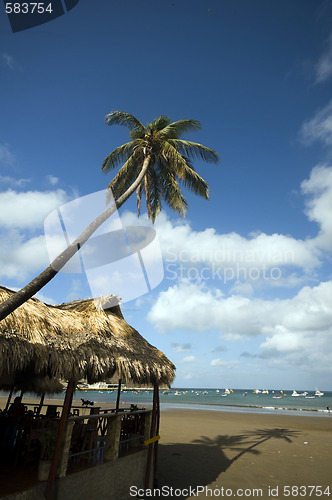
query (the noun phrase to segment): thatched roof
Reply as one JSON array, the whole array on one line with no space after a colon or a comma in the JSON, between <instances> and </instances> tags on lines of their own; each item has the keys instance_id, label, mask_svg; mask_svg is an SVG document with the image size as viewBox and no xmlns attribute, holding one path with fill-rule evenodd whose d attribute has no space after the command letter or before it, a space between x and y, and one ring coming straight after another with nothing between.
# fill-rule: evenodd
<instances>
[{"instance_id":1,"label":"thatched roof","mask_svg":"<svg viewBox=\"0 0 332 500\"><path fill-rule=\"evenodd\" d=\"M68 380L72 375L77 380L84 378L90 383L106 380L115 375L125 381L131 380L139 384L150 384L155 381L169 385L173 380L175 367L164 354L150 344L133 328L124 321L119 305L105 310L96 308L95 300L85 300L53 306L47 305L33 297L0 322L0 386L18 385L19 380L31 380L35 377L62 380ZM15 292L0 286L0 302Z\"/></svg>"}]
</instances>

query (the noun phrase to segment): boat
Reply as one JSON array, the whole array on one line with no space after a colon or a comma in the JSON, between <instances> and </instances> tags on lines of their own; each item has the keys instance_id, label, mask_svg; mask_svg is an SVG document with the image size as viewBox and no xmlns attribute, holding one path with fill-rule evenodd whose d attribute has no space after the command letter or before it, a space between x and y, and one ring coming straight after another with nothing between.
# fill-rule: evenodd
<instances>
[{"instance_id":1,"label":"boat","mask_svg":"<svg viewBox=\"0 0 332 500\"><path fill-rule=\"evenodd\" d=\"M316 388L315 395L315 396L319 396L320 397L324 395L324 393L320 391Z\"/></svg>"},{"instance_id":2,"label":"boat","mask_svg":"<svg viewBox=\"0 0 332 500\"><path fill-rule=\"evenodd\" d=\"M264 390L263 389L262 394L269 394L269 392L266 388L266 390Z\"/></svg>"},{"instance_id":3,"label":"boat","mask_svg":"<svg viewBox=\"0 0 332 500\"><path fill-rule=\"evenodd\" d=\"M256 389L252 392L256 394L262 393L261 392L261 390L257 389Z\"/></svg>"},{"instance_id":4,"label":"boat","mask_svg":"<svg viewBox=\"0 0 332 500\"><path fill-rule=\"evenodd\" d=\"M295 397L302 396L307 396L308 394L308 392L304 391L306 392L300 393L296 393L298 392L294 390L291 396Z\"/></svg>"}]
</instances>

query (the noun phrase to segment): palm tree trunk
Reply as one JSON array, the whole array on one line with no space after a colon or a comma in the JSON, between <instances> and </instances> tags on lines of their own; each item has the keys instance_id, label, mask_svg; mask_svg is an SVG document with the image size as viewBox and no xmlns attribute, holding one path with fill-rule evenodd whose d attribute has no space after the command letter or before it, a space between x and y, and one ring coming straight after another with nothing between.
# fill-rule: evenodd
<instances>
[{"instance_id":1,"label":"palm tree trunk","mask_svg":"<svg viewBox=\"0 0 332 500\"><path fill-rule=\"evenodd\" d=\"M151 157L148 153L144 160L141 171L136 179L130 187L107 209L92 222L81 234L77 239L73 242L41 273L20 290L14 294L0 305L0 321L3 319L43 288L46 284L54 278L61 269L91 236L117 209L121 207L136 190L142 181L150 164Z\"/></svg>"}]
</instances>

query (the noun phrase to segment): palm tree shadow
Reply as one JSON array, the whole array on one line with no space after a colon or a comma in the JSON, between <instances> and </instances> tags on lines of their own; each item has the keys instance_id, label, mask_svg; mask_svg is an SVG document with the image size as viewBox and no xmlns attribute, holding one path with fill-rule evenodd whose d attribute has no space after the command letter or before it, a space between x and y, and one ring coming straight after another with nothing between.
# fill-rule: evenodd
<instances>
[{"instance_id":1,"label":"palm tree shadow","mask_svg":"<svg viewBox=\"0 0 332 500\"><path fill-rule=\"evenodd\" d=\"M246 454L251 454L258 455L262 452L257 448L265 442L272 439L282 439L289 443L300 434L298 431L294 431L287 429L271 428L250 431L237 435L219 435L212 439L202 435L200 439L193 440L190 444L181 443L165 445L159 445L158 487L165 485L175 488L184 489L198 485L208 485L216 481L216 479L237 461L241 457ZM224 451L227 451L229 455L233 455L233 458L229 458Z\"/></svg>"}]
</instances>

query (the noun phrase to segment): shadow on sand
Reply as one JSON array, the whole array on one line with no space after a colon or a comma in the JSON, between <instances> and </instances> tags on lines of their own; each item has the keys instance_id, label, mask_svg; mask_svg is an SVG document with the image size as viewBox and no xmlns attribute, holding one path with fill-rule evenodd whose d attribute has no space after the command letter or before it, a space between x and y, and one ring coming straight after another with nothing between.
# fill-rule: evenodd
<instances>
[{"instance_id":1,"label":"shadow on sand","mask_svg":"<svg viewBox=\"0 0 332 500\"><path fill-rule=\"evenodd\" d=\"M160 488L164 485L178 489L184 489L198 485L206 486L216 481L219 475L224 472L230 467L242 456L246 454L252 454L257 455L261 453L258 446L267 441L273 439L282 439L291 444L293 438L297 438L300 432L282 428L273 428L271 429L259 429L252 431L248 431L238 435L218 435L213 439L203 436L199 439L197 439L188 444L183 443L164 445L159 445L158 486ZM227 449L234 458L228 458L225 453Z\"/></svg>"}]
</instances>

